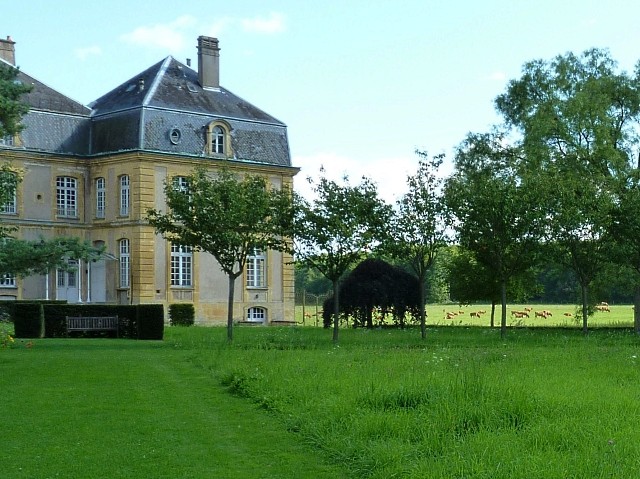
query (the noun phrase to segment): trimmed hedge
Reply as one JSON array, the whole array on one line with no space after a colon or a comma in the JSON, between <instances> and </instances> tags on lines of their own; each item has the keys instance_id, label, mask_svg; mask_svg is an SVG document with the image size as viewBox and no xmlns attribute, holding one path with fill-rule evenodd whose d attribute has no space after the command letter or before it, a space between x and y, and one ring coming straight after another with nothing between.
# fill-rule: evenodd
<instances>
[{"instance_id":1,"label":"trimmed hedge","mask_svg":"<svg viewBox=\"0 0 640 479\"><path fill-rule=\"evenodd\" d=\"M35 303L21 303L14 306L12 315L14 326L14 333L16 338L41 338L45 337L45 330L44 309L43 304Z\"/></svg>"},{"instance_id":2,"label":"trimmed hedge","mask_svg":"<svg viewBox=\"0 0 640 479\"><path fill-rule=\"evenodd\" d=\"M66 316L118 316L120 325L119 334L120 338L162 340L164 329L164 309L162 305L147 304L139 305L108 305L86 304L43 304L42 308L44 316L44 335L39 337L53 338L58 337L66 337ZM15 318L30 318L23 321L29 323L35 320L32 308L37 305L27 303L14 305ZM79 332L73 333L74 336L93 337L115 336L115 332L103 331L105 332L96 331L92 332ZM29 330L25 328L21 331L33 331L38 326L34 323ZM35 336L20 336L16 325L16 337L37 337Z\"/></svg>"},{"instance_id":3,"label":"trimmed hedge","mask_svg":"<svg viewBox=\"0 0 640 479\"><path fill-rule=\"evenodd\" d=\"M190 326L194 324L195 320L195 309L192 303L176 303L169 305L169 310L170 324L173 326Z\"/></svg>"}]
</instances>

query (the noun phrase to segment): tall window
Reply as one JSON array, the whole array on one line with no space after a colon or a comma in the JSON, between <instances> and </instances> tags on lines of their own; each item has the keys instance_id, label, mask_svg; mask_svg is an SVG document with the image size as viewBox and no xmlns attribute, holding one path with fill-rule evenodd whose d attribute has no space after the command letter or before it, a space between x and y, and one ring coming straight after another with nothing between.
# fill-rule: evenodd
<instances>
[{"instance_id":1,"label":"tall window","mask_svg":"<svg viewBox=\"0 0 640 479\"><path fill-rule=\"evenodd\" d=\"M226 145L224 141L225 137L225 133L222 127L218 126L215 126L212 131L211 138L212 143L211 148L212 153L217 154L224 154L225 150L224 146Z\"/></svg>"},{"instance_id":2,"label":"tall window","mask_svg":"<svg viewBox=\"0 0 640 479\"><path fill-rule=\"evenodd\" d=\"M125 216L129 215L130 197L130 180L128 175L122 175L120 178L120 215Z\"/></svg>"},{"instance_id":3,"label":"tall window","mask_svg":"<svg viewBox=\"0 0 640 479\"><path fill-rule=\"evenodd\" d=\"M171 286L192 286L193 253L193 249L189 246L175 245L171 244Z\"/></svg>"},{"instance_id":4,"label":"tall window","mask_svg":"<svg viewBox=\"0 0 640 479\"><path fill-rule=\"evenodd\" d=\"M14 136L12 135L5 135L7 136L0 137L0 145L9 146L14 146Z\"/></svg>"},{"instance_id":5,"label":"tall window","mask_svg":"<svg viewBox=\"0 0 640 479\"><path fill-rule=\"evenodd\" d=\"M57 216L68 217L77 217L77 180L72 177L56 177L56 184L57 210Z\"/></svg>"},{"instance_id":6,"label":"tall window","mask_svg":"<svg viewBox=\"0 0 640 479\"><path fill-rule=\"evenodd\" d=\"M266 257L264 252L257 249L254 249L252 253L247 257L246 272L246 287L261 288L266 287Z\"/></svg>"},{"instance_id":7,"label":"tall window","mask_svg":"<svg viewBox=\"0 0 640 479\"><path fill-rule=\"evenodd\" d=\"M183 176L177 176L173 178L173 188L179 191L188 191L189 183L188 178Z\"/></svg>"},{"instance_id":8,"label":"tall window","mask_svg":"<svg viewBox=\"0 0 640 479\"><path fill-rule=\"evenodd\" d=\"M12 275L8 274L3 274L5 275L0 275L0 287L5 288L15 288L16 286L16 277Z\"/></svg>"},{"instance_id":9,"label":"tall window","mask_svg":"<svg viewBox=\"0 0 640 479\"><path fill-rule=\"evenodd\" d=\"M14 185L13 193L12 195L5 204L0 206L0 213L11 214L17 214L17 207L16 190ZM14 173L7 172L3 172L2 175L12 175L6 177L5 183L15 185L17 181Z\"/></svg>"},{"instance_id":10,"label":"tall window","mask_svg":"<svg viewBox=\"0 0 640 479\"><path fill-rule=\"evenodd\" d=\"M105 218L106 195L105 178L96 178L96 218Z\"/></svg>"},{"instance_id":11,"label":"tall window","mask_svg":"<svg viewBox=\"0 0 640 479\"><path fill-rule=\"evenodd\" d=\"M266 309L258 307L253 307L248 309L247 314L247 321L252 322L264 322L266 318Z\"/></svg>"},{"instance_id":12,"label":"tall window","mask_svg":"<svg viewBox=\"0 0 640 479\"><path fill-rule=\"evenodd\" d=\"M130 243L129 239L121 239L119 242L119 267L120 279L119 283L121 288L130 288Z\"/></svg>"}]
</instances>

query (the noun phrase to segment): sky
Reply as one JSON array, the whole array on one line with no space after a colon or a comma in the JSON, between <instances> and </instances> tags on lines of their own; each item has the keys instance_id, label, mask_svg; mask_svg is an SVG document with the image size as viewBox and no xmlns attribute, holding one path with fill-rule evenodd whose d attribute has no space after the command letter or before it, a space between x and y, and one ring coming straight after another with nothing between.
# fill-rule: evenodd
<instances>
[{"instance_id":1,"label":"sky","mask_svg":"<svg viewBox=\"0 0 640 479\"><path fill-rule=\"evenodd\" d=\"M640 56L640 2L629 0L372 0L170 0L57 0L33 0L20 6L14 0L0 0L0 38L10 36L16 43L16 64L26 73L79 102L88 104L169 55L184 63L188 57L197 69L197 36L216 36L220 42L220 85L287 124L293 166L301 168L295 180L296 188L306 194L307 177L317 178L323 166L328 177L339 180L346 175L354 185L364 175L375 181L383 198L391 203L407 191L406 176L416 172L418 160L415 150L447 155L442 174L450 173L455 148L469 132L486 132L501 120L494 110L494 99L506 89L509 80L519 78L524 63L538 59L548 60L568 52L580 53L591 48L607 48L622 70L632 72Z\"/></svg>"}]
</instances>

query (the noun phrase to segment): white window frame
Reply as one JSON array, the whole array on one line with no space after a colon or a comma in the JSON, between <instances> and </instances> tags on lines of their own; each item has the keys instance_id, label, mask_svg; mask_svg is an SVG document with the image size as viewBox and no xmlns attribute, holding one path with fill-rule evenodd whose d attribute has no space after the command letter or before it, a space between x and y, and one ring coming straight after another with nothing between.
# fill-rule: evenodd
<instances>
[{"instance_id":1,"label":"white window frame","mask_svg":"<svg viewBox=\"0 0 640 479\"><path fill-rule=\"evenodd\" d=\"M193 287L193 247L176 244L172 244L171 247L170 270L170 283L172 287Z\"/></svg>"},{"instance_id":2,"label":"white window frame","mask_svg":"<svg viewBox=\"0 0 640 479\"><path fill-rule=\"evenodd\" d=\"M121 175L119 179L120 191L120 216L128 216L130 207L130 179L129 175Z\"/></svg>"},{"instance_id":3,"label":"white window frame","mask_svg":"<svg viewBox=\"0 0 640 479\"><path fill-rule=\"evenodd\" d=\"M8 274L3 274L5 275L0 275L0 288L16 288L16 278L14 275Z\"/></svg>"},{"instance_id":4,"label":"white window frame","mask_svg":"<svg viewBox=\"0 0 640 479\"><path fill-rule=\"evenodd\" d=\"M119 255L119 287L125 289L130 287L131 258L130 253L130 240L126 238L121 238L118 243Z\"/></svg>"},{"instance_id":5,"label":"white window frame","mask_svg":"<svg viewBox=\"0 0 640 479\"><path fill-rule=\"evenodd\" d=\"M105 218L106 206L106 181L104 177L100 177L95 179L96 197L96 218Z\"/></svg>"},{"instance_id":6,"label":"white window frame","mask_svg":"<svg viewBox=\"0 0 640 479\"><path fill-rule=\"evenodd\" d=\"M246 266L246 288L267 288L266 267L266 252L262 251L258 249L254 249L247 257Z\"/></svg>"},{"instance_id":7,"label":"white window frame","mask_svg":"<svg viewBox=\"0 0 640 479\"><path fill-rule=\"evenodd\" d=\"M56 179L56 194L57 216L64 217L76 218L78 213L78 191L77 186L78 182L76 178L65 176L58 176Z\"/></svg>"},{"instance_id":8,"label":"white window frame","mask_svg":"<svg viewBox=\"0 0 640 479\"><path fill-rule=\"evenodd\" d=\"M246 320L249 322L262 322L262 323L266 322L267 314L267 309L260 307L250 307L247 311L247 315Z\"/></svg>"},{"instance_id":9,"label":"white window frame","mask_svg":"<svg viewBox=\"0 0 640 479\"><path fill-rule=\"evenodd\" d=\"M17 187L13 192L12 199L0 207L0 213L7 214L17 214ZM9 174L14 174L12 173L6 173Z\"/></svg>"},{"instance_id":10,"label":"white window frame","mask_svg":"<svg viewBox=\"0 0 640 479\"><path fill-rule=\"evenodd\" d=\"M0 145L5 146L14 146L15 144L14 136L12 135L7 135L3 137L0 137Z\"/></svg>"}]
</instances>

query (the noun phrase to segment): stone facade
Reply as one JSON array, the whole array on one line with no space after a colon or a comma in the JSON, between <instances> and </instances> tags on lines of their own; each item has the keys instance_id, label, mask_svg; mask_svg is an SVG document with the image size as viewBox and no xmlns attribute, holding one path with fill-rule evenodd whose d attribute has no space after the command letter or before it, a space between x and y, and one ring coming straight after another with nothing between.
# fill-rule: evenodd
<instances>
[{"instance_id":1,"label":"stone facade","mask_svg":"<svg viewBox=\"0 0 640 479\"><path fill-rule=\"evenodd\" d=\"M215 68L214 72L197 72L169 56L85 107L20 71L18 80L33 84L33 91L24 96L31 109L22 121L26 128L18 136L0 140L0 161L9 163L22 174L13 212L10 207L0 214L0 222L17 226L17 237L29 239L75 236L105 247L107 255L102 261L79 265L76 272L51 271L48 275L23 278L6 278L0 282L1 299L66 299L71 302L108 303L194 303L197 324L223 323L226 319L228 280L213 257L205 253L176 250L147 224L144 217L149 208L164 209L164 183L192 173L195 167L204 165L213 171L223 166L241 174L263 175L273 186L291 185L298 169L291 166L286 125L218 85L202 87L200 78L219 79L219 61L203 61L200 68ZM234 319L267 322L294 318L294 273L290 255L268 250L252 263L254 269L237 279ZM0 62L12 65L16 60L13 40L0 40ZM198 55L210 55L207 49L215 48L215 59L219 56L218 40L200 36Z\"/></svg>"}]
</instances>

